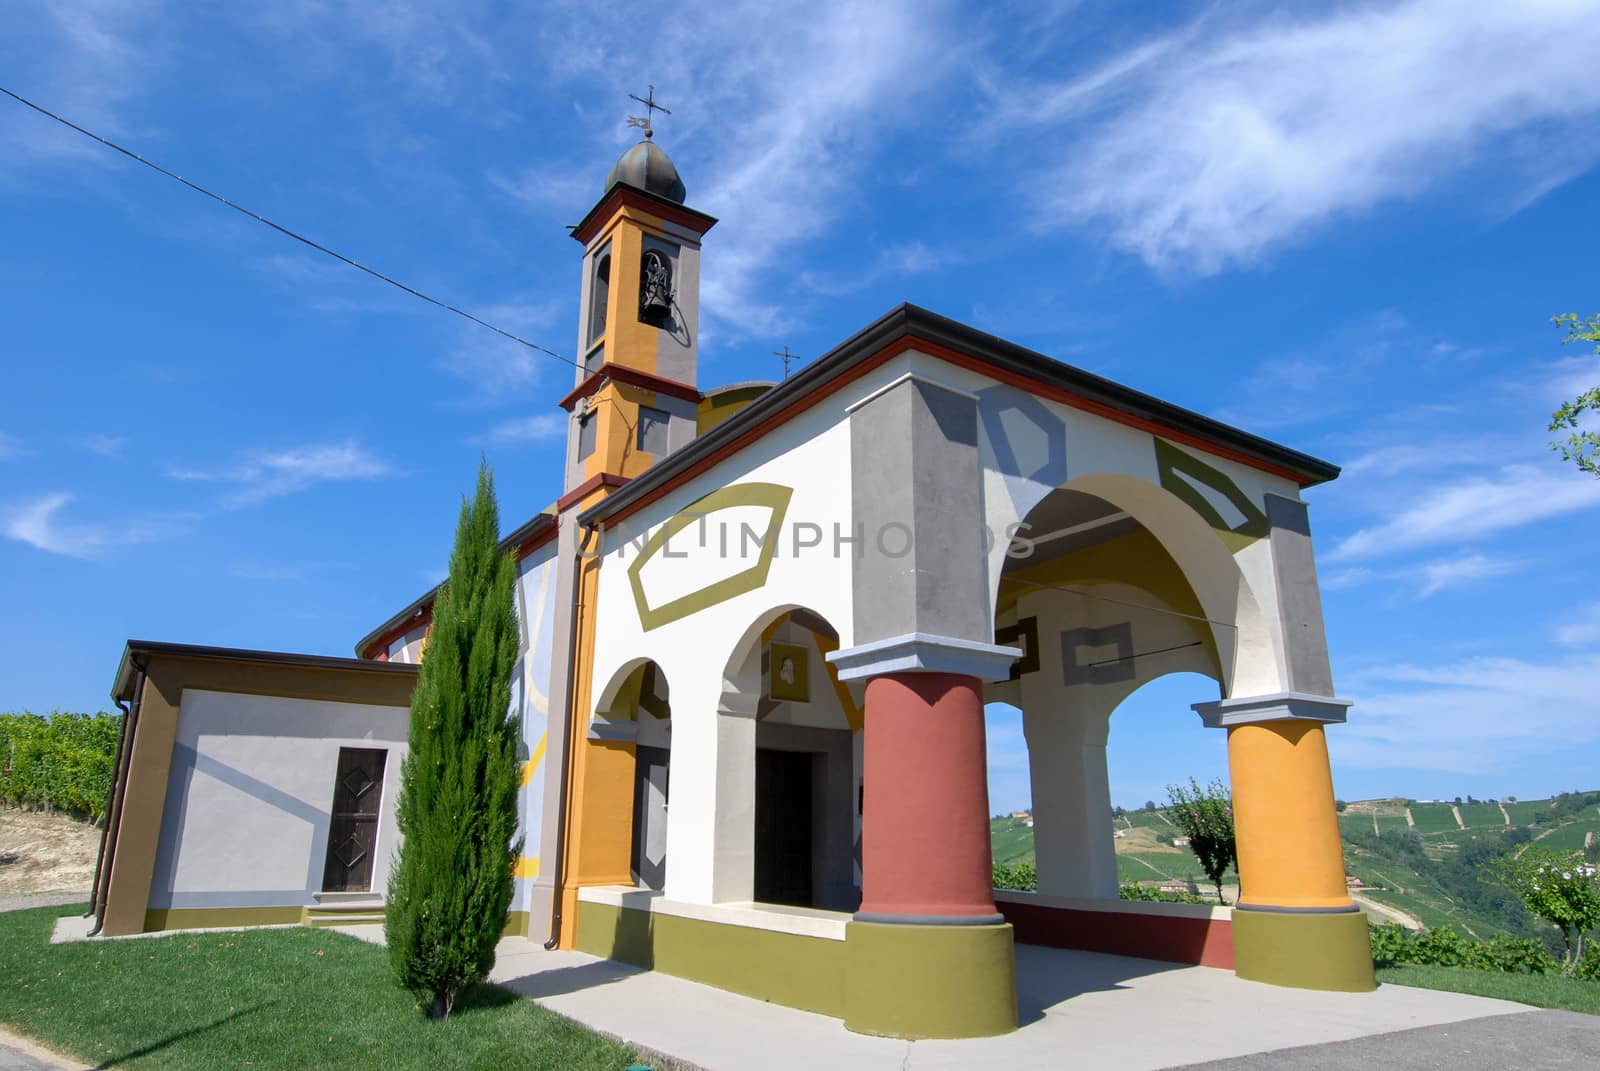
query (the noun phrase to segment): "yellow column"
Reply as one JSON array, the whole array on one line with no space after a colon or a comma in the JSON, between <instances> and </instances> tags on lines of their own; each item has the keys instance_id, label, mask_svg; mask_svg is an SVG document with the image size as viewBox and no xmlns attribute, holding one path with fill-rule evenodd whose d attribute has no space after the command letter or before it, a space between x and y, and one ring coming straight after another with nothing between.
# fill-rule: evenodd
<instances>
[{"instance_id":1,"label":"yellow column","mask_svg":"<svg viewBox=\"0 0 1600 1071\"><path fill-rule=\"evenodd\" d=\"M1236 726L1227 730L1242 905L1351 910L1354 906L1346 891L1342 853L1325 736L1321 723L1301 721L1277 721Z\"/></svg>"},{"instance_id":2,"label":"yellow column","mask_svg":"<svg viewBox=\"0 0 1600 1071\"><path fill-rule=\"evenodd\" d=\"M1240 892L1231 920L1236 972L1241 978L1298 988L1363 992L1376 987L1366 919L1346 892L1344 864L1324 724L1343 720L1346 701L1289 694L1196 705L1206 724L1227 729Z\"/></svg>"}]
</instances>

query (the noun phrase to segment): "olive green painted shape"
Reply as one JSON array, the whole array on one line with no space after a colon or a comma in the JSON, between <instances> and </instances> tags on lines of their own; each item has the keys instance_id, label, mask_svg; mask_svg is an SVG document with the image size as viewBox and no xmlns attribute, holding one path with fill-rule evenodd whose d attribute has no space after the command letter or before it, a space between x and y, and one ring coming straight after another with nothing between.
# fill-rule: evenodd
<instances>
[{"instance_id":1,"label":"olive green painted shape","mask_svg":"<svg viewBox=\"0 0 1600 1071\"><path fill-rule=\"evenodd\" d=\"M765 585L781 534L783 521L794 489L770 483L753 482L727 486L705 496L670 518L648 539L641 553L629 567L628 574L632 592L643 630L648 631L688 616L738 595L759 589ZM769 507L771 517L756 563L739 573L724 578L656 607L650 607L642 585L641 572L646 563L665 548L671 537L700 522L702 518L718 510L742 506ZM740 531L734 538L743 539Z\"/></svg>"},{"instance_id":2,"label":"olive green painted shape","mask_svg":"<svg viewBox=\"0 0 1600 1071\"><path fill-rule=\"evenodd\" d=\"M303 908L299 906L270 907L175 909L147 909L145 916L144 932L183 929L226 928L297 924L302 921Z\"/></svg>"},{"instance_id":3,"label":"olive green painted shape","mask_svg":"<svg viewBox=\"0 0 1600 1071\"><path fill-rule=\"evenodd\" d=\"M1235 908L1230 919L1237 975L1241 978L1295 988L1352 992L1370 991L1377 988L1366 917L1361 911L1329 913L1275 912Z\"/></svg>"},{"instance_id":4,"label":"olive green painted shape","mask_svg":"<svg viewBox=\"0 0 1600 1071\"><path fill-rule=\"evenodd\" d=\"M1154 442L1160 485L1192 508L1219 534L1234 553L1266 535L1271 526L1263 510L1254 502L1224 473L1159 438L1154 438ZM1185 476L1217 492L1238 509L1245 519L1237 526L1230 526L1217 509L1187 480Z\"/></svg>"},{"instance_id":5,"label":"olive green painted shape","mask_svg":"<svg viewBox=\"0 0 1600 1071\"><path fill-rule=\"evenodd\" d=\"M846 1028L861 1033L912 1039L984 1037L1009 1033L1018 1026L1015 958L1012 925L936 925L890 924L853 921L847 925Z\"/></svg>"},{"instance_id":6,"label":"olive green painted shape","mask_svg":"<svg viewBox=\"0 0 1600 1071\"><path fill-rule=\"evenodd\" d=\"M844 1017L846 944L840 941L711 922L601 904L580 902L576 946L582 952L640 966L782 1005L836 1017Z\"/></svg>"}]
</instances>

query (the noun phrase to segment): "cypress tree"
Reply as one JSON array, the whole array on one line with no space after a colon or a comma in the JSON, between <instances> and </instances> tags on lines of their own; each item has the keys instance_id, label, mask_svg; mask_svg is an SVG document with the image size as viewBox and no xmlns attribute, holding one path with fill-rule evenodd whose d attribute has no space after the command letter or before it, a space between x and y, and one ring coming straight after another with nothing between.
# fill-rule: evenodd
<instances>
[{"instance_id":1,"label":"cypress tree","mask_svg":"<svg viewBox=\"0 0 1600 1071\"><path fill-rule=\"evenodd\" d=\"M522 838L516 838L520 718L510 713L510 678L520 642L513 600L515 560L498 551L498 513L490 470L482 463L473 502L463 500L448 577L435 597L432 623L411 704L408 754L402 767L396 819L403 841L388 883L385 934L396 981L412 992L429 1018L447 1018L458 997L490 973L513 893L513 859L521 852Z\"/></svg>"}]
</instances>

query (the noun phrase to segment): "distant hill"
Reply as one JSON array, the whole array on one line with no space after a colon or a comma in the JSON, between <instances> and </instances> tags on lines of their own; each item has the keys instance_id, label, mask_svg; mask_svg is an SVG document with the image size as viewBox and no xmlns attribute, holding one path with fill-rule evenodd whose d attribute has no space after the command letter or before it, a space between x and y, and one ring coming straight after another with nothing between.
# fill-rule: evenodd
<instances>
[{"instance_id":1,"label":"distant hill","mask_svg":"<svg viewBox=\"0 0 1600 1071\"><path fill-rule=\"evenodd\" d=\"M1518 851L1526 842L1563 850L1600 851L1600 791L1566 793L1542 800L1466 801L1414 801L1400 798L1349 802L1338 817L1345 844L1345 870L1364 885L1354 893L1377 919L1404 917L1429 927L1449 924L1478 937L1533 933L1532 922L1496 887L1480 880L1482 864L1501 851ZM1193 853L1172 843L1178 832L1163 809L1125 812L1115 819L1118 874L1123 883L1169 879L1193 880L1204 893L1207 881ZM1034 861L1031 817L1001 816L990 821L995 862L1013 864ZM1224 882L1238 882L1231 872Z\"/></svg>"}]
</instances>

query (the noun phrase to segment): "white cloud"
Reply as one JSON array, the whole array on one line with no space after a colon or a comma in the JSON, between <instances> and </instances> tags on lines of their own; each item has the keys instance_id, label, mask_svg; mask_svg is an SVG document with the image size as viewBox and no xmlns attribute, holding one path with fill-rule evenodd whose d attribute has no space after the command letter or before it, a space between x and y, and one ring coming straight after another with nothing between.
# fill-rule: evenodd
<instances>
[{"instance_id":1,"label":"white cloud","mask_svg":"<svg viewBox=\"0 0 1600 1071\"><path fill-rule=\"evenodd\" d=\"M797 318L794 303L775 299L769 273L797 246L824 234L851 206L852 195L877 164L882 131L913 111L915 98L961 64L965 43L950 39L944 5L895 0L866 5L835 1L792 6L747 1L691 2L652 15L648 34L639 33L639 12L619 7L573 4L548 6L539 17L557 78L591 85L602 71L607 93L621 105L649 74L673 116L658 119L657 141L672 154L688 188L688 204L719 217L716 256L706 258L700 292L702 311L720 338L777 334ZM534 204L581 189L578 208L597 195L601 172L580 184L565 165L497 183L501 189ZM619 155L632 133L618 132L607 152Z\"/></svg>"},{"instance_id":2,"label":"white cloud","mask_svg":"<svg viewBox=\"0 0 1600 1071\"><path fill-rule=\"evenodd\" d=\"M161 38L149 29L164 13L161 0L95 0L66 4L45 0L23 0L6 8L9 83L41 105L114 139L129 132L121 116L123 105L137 93L149 89L161 58L151 43ZM0 116L0 142L23 161L69 159L111 164L115 157L82 136L8 101Z\"/></svg>"},{"instance_id":3,"label":"white cloud","mask_svg":"<svg viewBox=\"0 0 1600 1071\"><path fill-rule=\"evenodd\" d=\"M475 442L487 445L514 445L557 442L565 438L569 421L564 413L540 413L526 417L502 422L495 425Z\"/></svg>"},{"instance_id":4,"label":"white cloud","mask_svg":"<svg viewBox=\"0 0 1600 1071\"><path fill-rule=\"evenodd\" d=\"M396 467L354 442L313 444L276 451L259 451L239 465L223 469L209 470L178 468L169 470L168 475L181 480L212 481L237 485L224 499L224 504L234 507L254 505L272 498L304 490L320 483L383 479L400 474Z\"/></svg>"},{"instance_id":5,"label":"white cloud","mask_svg":"<svg viewBox=\"0 0 1600 1071\"><path fill-rule=\"evenodd\" d=\"M1420 568L1423 582L1418 597L1426 598L1438 592L1482 579L1505 575L1523 568L1523 562L1507 559L1490 557L1480 554L1469 554L1463 556L1424 563Z\"/></svg>"},{"instance_id":6,"label":"white cloud","mask_svg":"<svg viewBox=\"0 0 1600 1071\"><path fill-rule=\"evenodd\" d=\"M103 434L91 434L78 441L79 445L84 449L105 458L116 460L122 457L129 440L123 436Z\"/></svg>"},{"instance_id":7,"label":"white cloud","mask_svg":"<svg viewBox=\"0 0 1600 1071\"><path fill-rule=\"evenodd\" d=\"M808 269L800 274L799 283L824 296L837 296L857 291L885 277L907 277L941 269L959 262L960 256L947 249L936 249L919 240L892 244L880 250L876 258L864 267L849 273L823 272Z\"/></svg>"},{"instance_id":8,"label":"white cloud","mask_svg":"<svg viewBox=\"0 0 1600 1071\"><path fill-rule=\"evenodd\" d=\"M436 366L468 382L481 397L497 399L510 392L524 392L541 383L546 372L553 372L559 377L571 374L572 368L561 361L473 324L464 324L459 328L456 345ZM516 300L469 309L483 319L513 333L526 337L553 324L558 314L570 306L563 300Z\"/></svg>"},{"instance_id":9,"label":"white cloud","mask_svg":"<svg viewBox=\"0 0 1600 1071\"><path fill-rule=\"evenodd\" d=\"M1422 547L1467 541L1556 516L1600 505L1600 481L1566 469L1521 464L1504 466L1491 476L1476 476L1423 491L1413 504L1399 508L1389 519L1377 525L1361 529L1341 542L1328 557L1329 562L1364 559Z\"/></svg>"},{"instance_id":10,"label":"white cloud","mask_svg":"<svg viewBox=\"0 0 1600 1071\"><path fill-rule=\"evenodd\" d=\"M12 461L26 455L28 453L21 440L14 436L0 431L0 462Z\"/></svg>"},{"instance_id":11,"label":"white cloud","mask_svg":"<svg viewBox=\"0 0 1600 1071\"><path fill-rule=\"evenodd\" d=\"M1600 6L1591 1L1531 0L1515 4L1471 4L1450 0L1410 0L1400 3L1344 7L1323 16L1228 19L1213 12L1174 34L1139 45L1097 68L1048 86L1002 86L993 125L1004 134L1047 128L1060 135L1060 152L1041 161L1051 172L1044 210L1055 224L1104 226L1116 246L1135 253L1156 269L1218 272L1384 202L1415 195L1471 164L1481 148L1517 155L1505 135L1519 133L1525 159L1514 159L1517 204L1590 166L1600 149L1579 126L1600 110L1600 80L1593 75L1593 58L1600 50Z\"/></svg>"},{"instance_id":12,"label":"white cloud","mask_svg":"<svg viewBox=\"0 0 1600 1071\"><path fill-rule=\"evenodd\" d=\"M1480 658L1439 666L1400 665L1366 674L1366 680L1349 690L1356 700L1347 725L1328 735L1335 760L1340 765L1364 768L1415 768L1469 772L1491 771L1514 759L1549 754L1600 741L1600 718L1595 717L1594 683L1600 679L1600 653L1541 663L1509 658Z\"/></svg>"},{"instance_id":13,"label":"white cloud","mask_svg":"<svg viewBox=\"0 0 1600 1071\"><path fill-rule=\"evenodd\" d=\"M1592 645L1600 645L1600 601L1595 601L1581 607L1578 611L1557 627L1554 634L1558 644L1574 647Z\"/></svg>"},{"instance_id":14,"label":"white cloud","mask_svg":"<svg viewBox=\"0 0 1600 1071\"><path fill-rule=\"evenodd\" d=\"M146 521L123 521L114 525L64 522L59 515L75 498L69 493L57 491L6 511L3 530L6 538L29 545L46 552L80 558L90 558L115 547L148 541L169 530L166 526Z\"/></svg>"}]
</instances>

